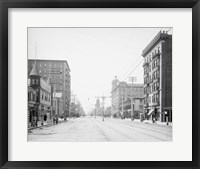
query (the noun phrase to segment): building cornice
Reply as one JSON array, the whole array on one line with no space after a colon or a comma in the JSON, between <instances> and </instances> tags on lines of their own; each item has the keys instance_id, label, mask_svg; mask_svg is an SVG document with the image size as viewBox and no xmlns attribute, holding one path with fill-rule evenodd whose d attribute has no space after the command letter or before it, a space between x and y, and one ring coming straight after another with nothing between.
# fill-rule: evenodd
<instances>
[{"instance_id":1,"label":"building cornice","mask_svg":"<svg viewBox=\"0 0 200 169\"><path fill-rule=\"evenodd\" d=\"M172 36L167 34L168 33L162 32L160 31L153 39L146 47L142 52L142 56L144 57L158 42L159 44L159 41L164 40L170 36Z\"/></svg>"}]
</instances>

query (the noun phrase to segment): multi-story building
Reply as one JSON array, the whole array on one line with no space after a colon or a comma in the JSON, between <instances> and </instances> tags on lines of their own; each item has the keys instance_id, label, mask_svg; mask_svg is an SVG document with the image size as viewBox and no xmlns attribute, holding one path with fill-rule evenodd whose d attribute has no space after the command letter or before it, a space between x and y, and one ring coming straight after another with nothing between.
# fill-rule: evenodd
<instances>
[{"instance_id":1,"label":"multi-story building","mask_svg":"<svg viewBox=\"0 0 200 169\"><path fill-rule=\"evenodd\" d=\"M37 97L37 90L31 87L30 85L30 81L29 79L28 88L28 127L30 127L36 125L34 122L36 122L37 116L37 109L38 107L37 102L38 104Z\"/></svg>"},{"instance_id":2,"label":"multi-story building","mask_svg":"<svg viewBox=\"0 0 200 169\"><path fill-rule=\"evenodd\" d=\"M63 109L65 116L69 116L70 104L71 96L71 82L70 69L68 64L66 60L36 60L36 63L38 69L39 75L40 75L42 79L46 80L48 79L50 84L53 88L54 92L58 93L62 92ZM29 61L28 59L28 77L35 62L35 60L30 59Z\"/></svg>"},{"instance_id":3,"label":"multi-story building","mask_svg":"<svg viewBox=\"0 0 200 169\"><path fill-rule=\"evenodd\" d=\"M102 114L100 106L100 102L99 98L96 99L95 110L95 116L101 116Z\"/></svg>"},{"instance_id":4,"label":"multi-story building","mask_svg":"<svg viewBox=\"0 0 200 169\"><path fill-rule=\"evenodd\" d=\"M133 118L135 119L139 119L143 113L143 103L144 99L143 97L139 98L139 97L137 98L133 98ZM127 98L127 99L120 103L119 107L121 115L125 118L130 118L131 116L131 98Z\"/></svg>"},{"instance_id":5,"label":"multi-story building","mask_svg":"<svg viewBox=\"0 0 200 169\"><path fill-rule=\"evenodd\" d=\"M133 84L133 85L122 81L120 82L116 77L112 82L112 89L111 93L112 101L112 115L113 115L120 112L121 111L123 111L122 106L124 104L121 104L126 102L126 100L133 98L133 100L137 98L143 99L144 92L143 85L144 84ZM132 97L131 95L132 92ZM123 107L124 109L124 106ZM134 106L133 107L134 109Z\"/></svg>"},{"instance_id":6,"label":"multi-story building","mask_svg":"<svg viewBox=\"0 0 200 169\"><path fill-rule=\"evenodd\" d=\"M144 107L147 118L149 118L156 117L154 118L163 122L167 121L171 122L172 120L172 35L170 35L163 31L164 32L159 32L154 38L146 47L143 51L142 55L144 58L143 69L144 67Z\"/></svg>"},{"instance_id":7,"label":"multi-story building","mask_svg":"<svg viewBox=\"0 0 200 169\"><path fill-rule=\"evenodd\" d=\"M28 89L29 95L27 96L33 97L35 98L31 100L34 100L34 109L32 115L32 121L33 119L36 123L36 125L42 125L45 123L51 123L52 104L52 90L51 86L48 82L48 81L43 80L39 74L38 71L36 63L34 63L34 64L31 71L29 75L30 79L28 80L30 84L29 91ZM30 109L30 105L29 103L29 107Z\"/></svg>"},{"instance_id":8,"label":"multi-story building","mask_svg":"<svg viewBox=\"0 0 200 169\"><path fill-rule=\"evenodd\" d=\"M55 117L62 117L64 113L63 112L63 106L62 93L54 93L53 99L53 103L54 113Z\"/></svg>"}]
</instances>

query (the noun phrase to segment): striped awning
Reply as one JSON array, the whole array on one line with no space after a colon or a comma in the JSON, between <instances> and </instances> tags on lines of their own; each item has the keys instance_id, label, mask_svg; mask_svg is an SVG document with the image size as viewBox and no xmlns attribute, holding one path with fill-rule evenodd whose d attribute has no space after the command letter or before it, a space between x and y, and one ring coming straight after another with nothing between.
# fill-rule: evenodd
<instances>
[{"instance_id":1,"label":"striped awning","mask_svg":"<svg viewBox=\"0 0 200 169\"><path fill-rule=\"evenodd\" d=\"M151 109L148 114L149 115L151 115L155 110L156 109Z\"/></svg>"}]
</instances>

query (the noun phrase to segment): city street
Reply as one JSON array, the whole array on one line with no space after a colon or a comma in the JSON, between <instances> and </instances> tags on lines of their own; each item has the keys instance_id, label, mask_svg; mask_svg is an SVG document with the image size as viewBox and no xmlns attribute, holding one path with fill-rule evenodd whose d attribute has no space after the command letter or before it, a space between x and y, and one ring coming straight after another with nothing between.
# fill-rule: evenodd
<instances>
[{"instance_id":1,"label":"city street","mask_svg":"<svg viewBox=\"0 0 200 169\"><path fill-rule=\"evenodd\" d=\"M58 141L67 142L65 141L72 142L83 142L81 141L90 142L137 142L141 141L148 142L153 142L172 141L172 126L153 124L149 123L149 124L136 121L130 121L130 119L123 120L119 119L105 118L105 121L102 121L101 117L96 118L92 117L82 117L80 118L69 119L67 122L63 122L53 126L47 127L39 128L32 130L28 134L28 141L38 141L51 142Z\"/></svg>"}]
</instances>

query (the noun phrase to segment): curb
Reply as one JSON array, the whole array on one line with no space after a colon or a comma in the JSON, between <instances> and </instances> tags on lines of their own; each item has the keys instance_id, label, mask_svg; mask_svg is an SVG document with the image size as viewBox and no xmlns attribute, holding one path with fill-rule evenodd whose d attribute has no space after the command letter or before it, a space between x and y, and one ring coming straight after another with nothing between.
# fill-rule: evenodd
<instances>
[{"instance_id":1,"label":"curb","mask_svg":"<svg viewBox=\"0 0 200 169\"><path fill-rule=\"evenodd\" d=\"M48 127L53 125L51 124L45 124L47 125L35 126L37 127L28 128L28 131L33 130L39 128Z\"/></svg>"},{"instance_id":2,"label":"curb","mask_svg":"<svg viewBox=\"0 0 200 169\"><path fill-rule=\"evenodd\" d=\"M28 132L29 131L33 130L39 128L43 129L41 128L46 127L55 126L52 124L45 124L47 125L35 126L37 127L28 128ZM58 122L58 124L61 123L66 122L68 121L62 121ZM56 125L56 124L55 123L55 125Z\"/></svg>"}]
</instances>

